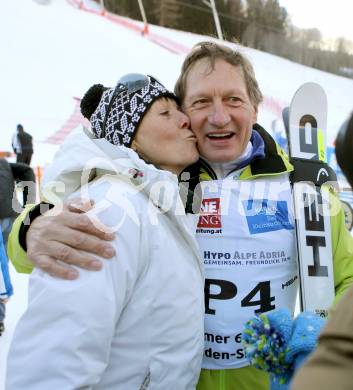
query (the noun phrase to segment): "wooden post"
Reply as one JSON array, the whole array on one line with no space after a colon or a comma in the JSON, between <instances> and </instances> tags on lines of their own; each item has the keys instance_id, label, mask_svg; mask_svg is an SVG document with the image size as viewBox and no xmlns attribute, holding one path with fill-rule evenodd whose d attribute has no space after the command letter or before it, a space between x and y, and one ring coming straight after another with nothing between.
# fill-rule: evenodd
<instances>
[{"instance_id":1,"label":"wooden post","mask_svg":"<svg viewBox=\"0 0 353 390\"><path fill-rule=\"evenodd\" d=\"M138 2L142 18L144 23L143 34L148 34L149 30L148 28L148 24L144 8L142 1L143 0L138 0Z\"/></svg>"}]
</instances>

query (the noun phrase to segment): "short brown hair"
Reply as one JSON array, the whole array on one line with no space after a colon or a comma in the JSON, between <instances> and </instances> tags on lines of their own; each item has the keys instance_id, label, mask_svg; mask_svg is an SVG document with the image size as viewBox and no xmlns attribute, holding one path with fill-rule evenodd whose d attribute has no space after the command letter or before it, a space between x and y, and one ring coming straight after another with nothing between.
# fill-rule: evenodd
<instances>
[{"instance_id":1,"label":"short brown hair","mask_svg":"<svg viewBox=\"0 0 353 390\"><path fill-rule=\"evenodd\" d=\"M242 71L248 94L251 102L256 109L263 99L263 96L259 88L251 62L241 53L226 46L209 41L203 41L205 42L200 42L195 45L185 59L183 63L180 75L175 85L174 91L182 103L186 93L186 80L189 73L194 64L200 60L205 58L208 59L213 71L216 59L222 59L235 67L239 67Z\"/></svg>"}]
</instances>

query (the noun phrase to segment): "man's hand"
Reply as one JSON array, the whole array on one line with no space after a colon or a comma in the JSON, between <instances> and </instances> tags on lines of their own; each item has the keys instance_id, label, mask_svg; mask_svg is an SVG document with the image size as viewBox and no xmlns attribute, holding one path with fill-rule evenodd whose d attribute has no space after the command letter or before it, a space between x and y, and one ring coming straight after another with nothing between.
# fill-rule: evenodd
<instances>
[{"instance_id":1,"label":"man's hand","mask_svg":"<svg viewBox=\"0 0 353 390\"><path fill-rule=\"evenodd\" d=\"M92 271L101 269L102 263L90 254L96 254L108 259L114 256L115 252L113 246L105 241L114 239L114 234L106 233L96 228L92 221L85 213L94 206L90 201L84 202L79 202L71 201L71 203L65 204L62 211L58 214L58 210L55 207L33 221L30 226L26 236L27 252L28 259L37 267L49 274L56 277L69 280L78 278L78 271L72 267L66 266L60 262L77 266Z\"/></svg>"}]
</instances>

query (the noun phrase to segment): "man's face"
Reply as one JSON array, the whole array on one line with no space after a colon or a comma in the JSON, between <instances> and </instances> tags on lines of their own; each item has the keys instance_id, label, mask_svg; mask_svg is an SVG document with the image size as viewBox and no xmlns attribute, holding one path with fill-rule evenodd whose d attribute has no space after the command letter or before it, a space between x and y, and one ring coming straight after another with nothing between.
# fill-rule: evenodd
<instances>
[{"instance_id":1,"label":"man's face","mask_svg":"<svg viewBox=\"0 0 353 390\"><path fill-rule=\"evenodd\" d=\"M199 151L201 156L212 162L225 162L234 160L242 155L250 139L253 125L257 118L257 110L252 104L248 95L242 71L239 67L234 66L221 59L216 61L214 70L212 70L207 59L202 59L192 67L187 77L185 98L182 107L185 113L190 117L191 127L197 138Z\"/></svg>"}]
</instances>

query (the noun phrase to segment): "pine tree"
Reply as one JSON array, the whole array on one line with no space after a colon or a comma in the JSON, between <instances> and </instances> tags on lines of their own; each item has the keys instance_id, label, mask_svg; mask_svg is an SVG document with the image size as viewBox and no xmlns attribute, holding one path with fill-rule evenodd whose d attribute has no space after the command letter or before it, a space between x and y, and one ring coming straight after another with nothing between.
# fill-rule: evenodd
<instances>
[{"instance_id":1,"label":"pine tree","mask_svg":"<svg viewBox=\"0 0 353 390\"><path fill-rule=\"evenodd\" d=\"M158 22L158 25L167 27L176 28L179 26L179 21L181 14L181 7L178 1L174 0L155 0L154 3L155 14Z\"/></svg>"},{"instance_id":2,"label":"pine tree","mask_svg":"<svg viewBox=\"0 0 353 390\"><path fill-rule=\"evenodd\" d=\"M231 40L235 39L240 42L245 29L244 9L242 0L224 0L217 3L217 8L222 28L223 33L226 40Z\"/></svg>"}]
</instances>

